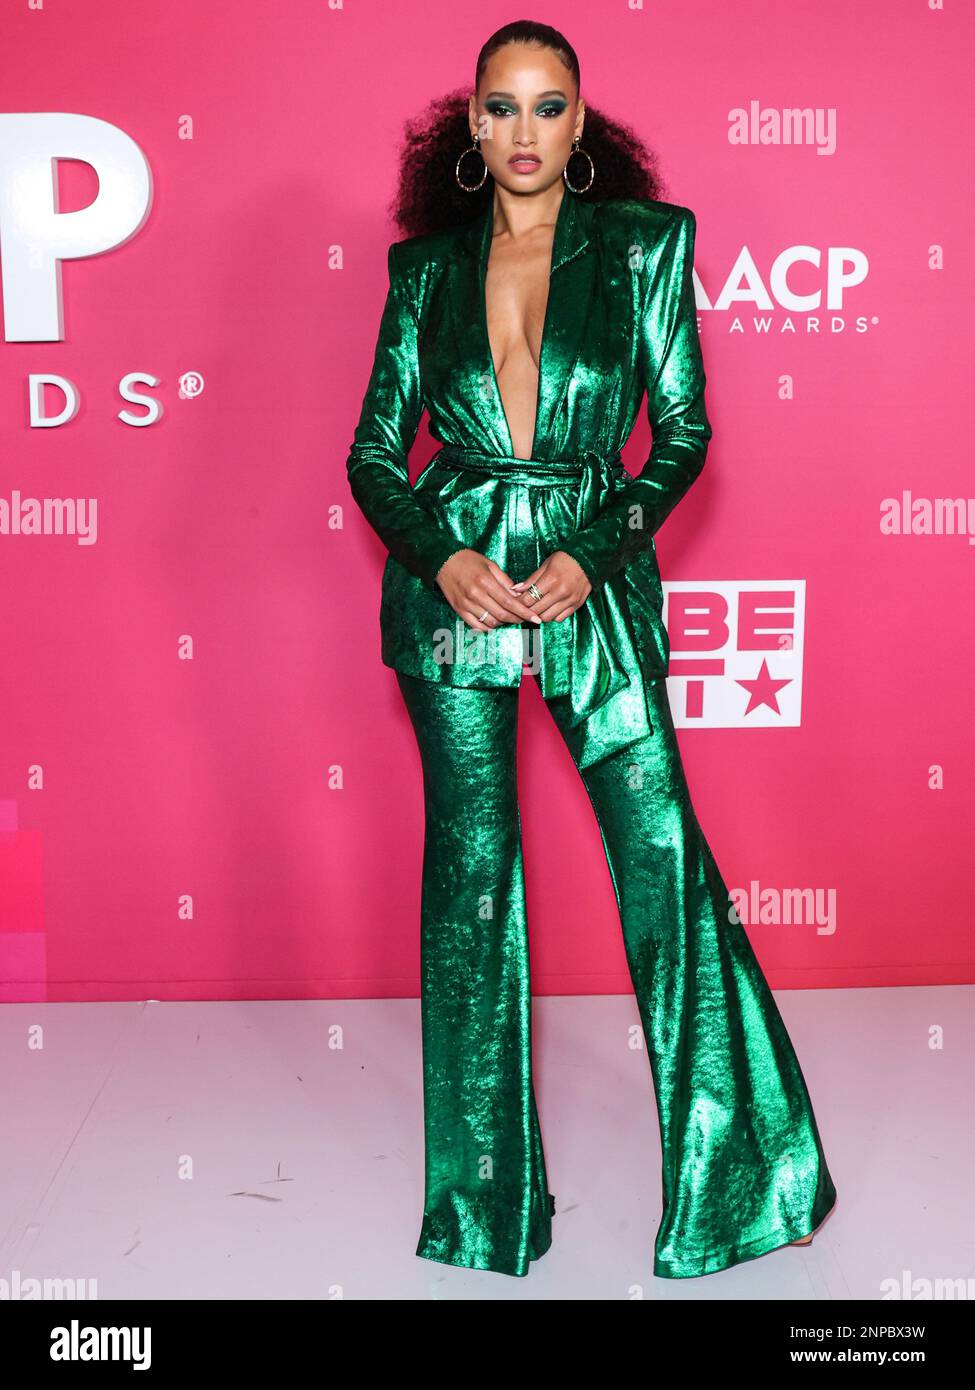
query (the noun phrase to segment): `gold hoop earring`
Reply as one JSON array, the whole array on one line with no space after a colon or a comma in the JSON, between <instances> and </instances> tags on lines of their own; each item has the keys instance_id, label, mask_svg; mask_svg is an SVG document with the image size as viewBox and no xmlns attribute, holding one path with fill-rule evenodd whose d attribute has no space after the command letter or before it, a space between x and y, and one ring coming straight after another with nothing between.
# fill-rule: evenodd
<instances>
[{"instance_id":1,"label":"gold hoop earring","mask_svg":"<svg viewBox=\"0 0 975 1390\"><path fill-rule=\"evenodd\" d=\"M580 137L576 136L573 141L573 146L563 172L563 178L568 189L572 192L578 194L583 193L591 187L595 177L595 166L591 157L580 145ZM567 173L568 163L575 154L581 154L588 160L590 167L590 175L588 183L583 188L576 188L569 181Z\"/></svg>"},{"instance_id":2,"label":"gold hoop earring","mask_svg":"<svg viewBox=\"0 0 975 1390\"><path fill-rule=\"evenodd\" d=\"M458 185L463 191L471 193L481 188L485 181L487 174L487 166L480 151L480 136L474 135L472 145L461 153L455 167L455 179ZM479 183L472 186L464 184L460 177L460 165L464 157L471 152L475 152L481 155L484 166L483 172Z\"/></svg>"}]
</instances>

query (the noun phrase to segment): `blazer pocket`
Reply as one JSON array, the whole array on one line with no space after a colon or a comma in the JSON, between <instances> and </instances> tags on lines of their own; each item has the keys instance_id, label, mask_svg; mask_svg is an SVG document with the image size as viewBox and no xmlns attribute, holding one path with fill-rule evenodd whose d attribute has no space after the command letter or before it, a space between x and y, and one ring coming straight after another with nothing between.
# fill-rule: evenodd
<instances>
[{"instance_id":1,"label":"blazer pocket","mask_svg":"<svg viewBox=\"0 0 975 1390\"><path fill-rule=\"evenodd\" d=\"M651 539L651 548L641 552L623 568L626 601L629 609L641 669L646 679L657 679L668 676L670 659L670 642L663 618L664 597L655 548Z\"/></svg>"}]
</instances>

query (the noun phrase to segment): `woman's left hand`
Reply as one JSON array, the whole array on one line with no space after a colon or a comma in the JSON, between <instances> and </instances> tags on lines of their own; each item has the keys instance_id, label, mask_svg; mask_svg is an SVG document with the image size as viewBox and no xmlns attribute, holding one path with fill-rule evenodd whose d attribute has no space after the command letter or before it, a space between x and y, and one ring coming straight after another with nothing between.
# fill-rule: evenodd
<instances>
[{"instance_id":1,"label":"woman's left hand","mask_svg":"<svg viewBox=\"0 0 975 1390\"><path fill-rule=\"evenodd\" d=\"M582 567L573 557L562 551L555 551L532 573L514 586L513 591L531 605L542 622L562 621L583 605L592 590L592 586ZM533 582L541 593L541 599L527 592Z\"/></svg>"}]
</instances>

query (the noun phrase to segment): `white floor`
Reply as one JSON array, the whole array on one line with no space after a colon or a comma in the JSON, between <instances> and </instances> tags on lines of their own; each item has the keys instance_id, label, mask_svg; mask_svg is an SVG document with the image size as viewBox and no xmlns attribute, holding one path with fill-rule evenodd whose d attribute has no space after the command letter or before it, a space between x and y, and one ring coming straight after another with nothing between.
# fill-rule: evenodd
<instances>
[{"instance_id":1,"label":"white floor","mask_svg":"<svg viewBox=\"0 0 975 1390\"><path fill-rule=\"evenodd\" d=\"M803 1066L839 1199L810 1248L784 1248L721 1273L680 1281L652 1275L652 1243L660 1212L659 1137L647 1055L628 1050L628 1030L639 1021L633 996L541 998L534 1001L534 1071L551 1190L556 1196L552 1247L524 1278L453 1268L416 1257L423 1175L419 1001L414 1000L5 1006L0 1012L0 1280L96 1280L97 1298L592 1299L881 1299L889 1279L907 1297L912 1280L969 1280L967 1298L975 1297L975 1205L971 1173L975 1032L973 987L782 991L776 996Z\"/></svg>"}]
</instances>

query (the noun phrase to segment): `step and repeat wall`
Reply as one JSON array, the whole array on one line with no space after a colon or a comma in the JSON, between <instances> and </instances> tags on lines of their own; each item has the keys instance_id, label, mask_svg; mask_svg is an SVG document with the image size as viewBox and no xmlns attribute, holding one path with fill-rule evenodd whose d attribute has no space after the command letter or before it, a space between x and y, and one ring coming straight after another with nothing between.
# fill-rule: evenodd
<instances>
[{"instance_id":1,"label":"step and repeat wall","mask_svg":"<svg viewBox=\"0 0 975 1390\"><path fill-rule=\"evenodd\" d=\"M435 97L470 85L478 48L514 11L431 4L104 0L75 8L24 1L1 19L0 258L3 328L0 356L0 994L7 1001L417 995L423 798L419 758L393 672L380 663L379 602L384 549L349 496L345 467L379 329L402 127ZM705 470L657 536L671 649L668 691L696 811L773 987L957 983L973 978L968 906L975 809L972 701L975 501L969 450L970 180L972 10L950 1L641 4L562 2L533 16L562 30L580 55L584 99L637 132L657 155L666 198L696 212L695 288L713 434ZM530 677L520 702L519 770L534 987L539 994L630 990L612 884L586 792ZM623 455L631 471L645 461L652 437L644 411ZM410 461L414 479L437 447L423 420Z\"/></svg>"}]
</instances>

